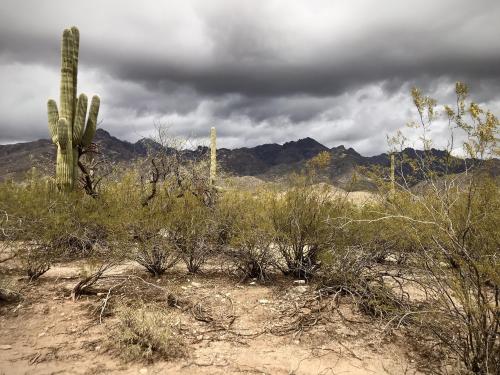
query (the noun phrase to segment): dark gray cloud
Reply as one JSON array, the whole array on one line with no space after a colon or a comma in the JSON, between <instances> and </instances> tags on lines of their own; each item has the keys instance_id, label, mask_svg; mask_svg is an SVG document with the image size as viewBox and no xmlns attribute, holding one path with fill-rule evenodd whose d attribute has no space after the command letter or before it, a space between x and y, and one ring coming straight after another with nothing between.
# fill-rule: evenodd
<instances>
[{"instance_id":1,"label":"dark gray cloud","mask_svg":"<svg viewBox=\"0 0 500 375\"><path fill-rule=\"evenodd\" d=\"M343 143L369 155L386 149L385 135L401 127L413 116L408 91L415 84L444 101L451 101L454 80L470 82L476 100L500 108L500 51L499 28L500 2L493 0L475 2L454 0L387 1L355 0L349 2L264 0L244 2L211 0L154 2L109 1L3 0L0 18L0 77L3 84L0 102L0 143L45 137L45 98L57 96L60 36L63 29L75 23L81 30L80 91L101 93L103 126L115 135L132 140L151 133L155 122L169 124L174 134L203 141L210 126L217 126L221 145L229 147L284 141L309 135L330 146ZM442 138L442 123L436 133Z\"/></svg>"}]
</instances>

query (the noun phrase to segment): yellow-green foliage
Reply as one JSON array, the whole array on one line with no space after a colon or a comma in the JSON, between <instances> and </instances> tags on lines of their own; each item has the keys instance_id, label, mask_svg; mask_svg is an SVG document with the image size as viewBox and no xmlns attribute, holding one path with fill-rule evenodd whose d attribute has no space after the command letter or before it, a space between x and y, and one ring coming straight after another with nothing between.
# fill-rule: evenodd
<instances>
[{"instance_id":1,"label":"yellow-green foliage","mask_svg":"<svg viewBox=\"0 0 500 375\"><path fill-rule=\"evenodd\" d=\"M266 279L271 268L275 265L276 255L273 251L274 230L268 212L272 192L260 191L255 193L240 191L227 191L219 202L219 212L222 220L226 220L228 225L224 227L227 231L225 232L228 247L225 253L229 262L233 265L243 278L258 278L262 280Z\"/></svg>"},{"instance_id":2,"label":"yellow-green foliage","mask_svg":"<svg viewBox=\"0 0 500 375\"><path fill-rule=\"evenodd\" d=\"M218 226L216 220L214 209L205 205L203 201L198 197L187 191L182 197L176 198L173 202L166 228L168 237L170 242L175 248L186 265L189 272L196 273L200 268L216 250L218 242Z\"/></svg>"},{"instance_id":3,"label":"yellow-green foliage","mask_svg":"<svg viewBox=\"0 0 500 375\"><path fill-rule=\"evenodd\" d=\"M320 191L309 186L296 186L280 195L275 195L269 205L269 213L274 233L274 241L282 259L278 265L283 272L298 277L309 277L318 269L318 256L329 246L331 239L331 234L329 222L334 204L326 190Z\"/></svg>"}]
</instances>

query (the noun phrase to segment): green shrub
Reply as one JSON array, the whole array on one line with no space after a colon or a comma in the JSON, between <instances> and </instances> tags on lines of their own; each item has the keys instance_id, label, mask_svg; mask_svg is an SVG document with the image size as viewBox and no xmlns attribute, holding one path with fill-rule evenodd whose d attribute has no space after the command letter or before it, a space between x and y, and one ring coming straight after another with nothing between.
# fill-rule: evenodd
<instances>
[{"instance_id":1,"label":"green shrub","mask_svg":"<svg viewBox=\"0 0 500 375\"><path fill-rule=\"evenodd\" d=\"M285 274L301 278L310 278L319 267L318 256L331 245L330 229L328 224L332 206L329 195L326 191L318 191L311 187L305 186L294 187L280 195L274 196L269 205L269 213L274 232L273 234L274 242L280 257L277 263L278 268Z\"/></svg>"},{"instance_id":2,"label":"green shrub","mask_svg":"<svg viewBox=\"0 0 500 375\"><path fill-rule=\"evenodd\" d=\"M269 199L269 194L265 192L259 192L255 195L247 192L241 192L233 191L225 194L221 200L220 204L225 211L232 212L231 230L231 234L225 254L225 259L233 266L243 279L252 278L257 278L264 281L268 276L268 272L275 264L275 255L272 248L273 242L273 230L269 216L267 207L267 203Z\"/></svg>"}]
</instances>

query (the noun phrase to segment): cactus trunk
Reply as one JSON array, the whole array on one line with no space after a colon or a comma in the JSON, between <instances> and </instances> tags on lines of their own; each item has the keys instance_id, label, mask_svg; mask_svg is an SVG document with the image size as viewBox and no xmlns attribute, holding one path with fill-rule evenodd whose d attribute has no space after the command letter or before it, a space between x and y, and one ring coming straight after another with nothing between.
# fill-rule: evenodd
<instances>
[{"instance_id":1,"label":"cactus trunk","mask_svg":"<svg viewBox=\"0 0 500 375\"><path fill-rule=\"evenodd\" d=\"M71 191L76 184L79 173L78 161L82 150L90 145L95 134L100 101L98 96L93 96L87 123L85 124L87 108L87 95L81 94L77 99L77 82L79 47L79 31L75 26L70 29L64 30L63 34L61 52L60 111L54 100L49 100L47 105L48 109L48 122L50 135L53 142L57 147L56 178L57 187L61 191Z\"/></svg>"},{"instance_id":2,"label":"cactus trunk","mask_svg":"<svg viewBox=\"0 0 500 375\"><path fill-rule=\"evenodd\" d=\"M394 154L391 154L390 161L390 182L391 186L390 187L390 192L391 196L394 196L395 192L395 158Z\"/></svg>"},{"instance_id":3,"label":"cactus trunk","mask_svg":"<svg viewBox=\"0 0 500 375\"><path fill-rule=\"evenodd\" d=\"M214 185L215 184L216 176L216 131L215 127L211 127L210 138L210 150L211 154L210 163L210 185Z\"/></svg>"}]
</instances>

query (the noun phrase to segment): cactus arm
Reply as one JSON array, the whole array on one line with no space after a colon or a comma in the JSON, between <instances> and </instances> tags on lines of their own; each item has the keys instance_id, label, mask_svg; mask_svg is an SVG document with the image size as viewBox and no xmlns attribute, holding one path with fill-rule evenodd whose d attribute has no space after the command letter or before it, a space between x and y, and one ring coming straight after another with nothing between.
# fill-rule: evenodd
<instances>
[{"instance_id":1,"label":"cactus arm","mask_svg":"<svg viewBox=\"0 0 500 375\"><path fill-rule=\"evenodd\" d=\"M51 139L54 144L57 144L58 140L57 133L57 124L59 119L59 115L57 105L55 101L51 99L47 102L48 119L48 123L49 131Z\"/></svg>"},{"instance_id":2,"label":"cactus arm","mask_svg":"<svg viewBox=\"0 0 500 375\"><path fill-rule=\"evenodd\" d=\"M89 146L95 134L97 125L97 118L99 110L100 104L100 98L97 96L93 96L90 107L89 112L86 128L81 141L81 146L85 147Z\"/></svg>"},{"instance_id":3,"label":"cactus arm","mask_svg":"<svg viewBox=\"0 0 500 375\"><path fill-rule=\"evenodd\" d=\"M87 96L83 93L79 96L73 127L73 146L79 145L81 141L83 136L86 116L87 106Z\"/></svg>"},{"instance_id":4,"label":"cactus arm","mask_svg":"<svg viewBox=\"0 0 500 375\"><path fill-rule=\"evenodd\" d=\"M76 116L77 106L77 79L78 71L79 49L79 41L80 37L78 28L74 26L71 29L73 40L73 47L72 45L73 56L72 60L73 66L73 70L72 74L73 78L73 95L72 93L73 101L73 121Z\"/></svg>"},{"instance_id":5,"label":"cactus arm","mask_svg":"<svg viewBox=\"0 0 500 375\"><path fill-rule=\"evenodd\" d=\"M74 169L73 160L72 133L71 127L65 118L60 118L57 125L58 139L57 161L56 166L56 179L59 190L64 191L70 191L73 187L73 173Z\"/></svg>"},{"instance_id":6,"label":"cactus arm","mask_svg":"<svg viewBox=\"0 0 500 375\"><path fill-rule=\"evenodd\" d=\"M74 89L73 85L74 81L73 73L74 71L74 55L73 51L74 47L74 42L72 33L70 29L65 29L63 35L61 61L61 72L60 95L60 107L61 105L60 117L66 118L69 123L73 123Z\"/></svg>"},{"instance_id":7,"label":"cactus arm","mask_svg":"<svg viewBox=\"0 0 500 375\"><path fill-rule=\"evenodd\" d=\"M59 118L57 125L57 130L58 144L61 149L62 150L66 150L68 146L69 143L70 145L70 137L71 135L69 130L70 130L69 124L65 118Z\"/></svg>"}]
</instances>

